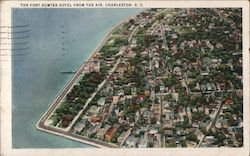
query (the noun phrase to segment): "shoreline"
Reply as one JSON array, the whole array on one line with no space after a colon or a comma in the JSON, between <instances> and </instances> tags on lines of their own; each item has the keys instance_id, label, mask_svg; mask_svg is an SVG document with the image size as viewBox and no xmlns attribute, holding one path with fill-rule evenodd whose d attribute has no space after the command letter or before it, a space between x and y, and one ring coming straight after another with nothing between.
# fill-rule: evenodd
<instances>
[{"instance_id":1,"label":"shoreline","mask_svg":"<svg viewBox=\"0 0 250 156\"><path fill-rule=\"evenodd\" d=\"M36 124L36 129L37 129L44 132L55 135L66 138L67 139L71 139L69 140L75 141L86 144L91 146L93 146L89 148L95 147L93 148L120 148L117 146L118 147L113 146L110 144L106 143L106 145L100 145L102 144L100 143L105 144L105 142L98 143L98 141L94 140L93 141L90 137L88 141L86 138L79 136L77 137L72 134L63 134L63 132L58 132L51 130L48 129L43 127L40 127L39 123L37 126Z\"/></svg>"},{"instance_id":2,"label":"shoreline","mask_svg":"<svg viewBox=\"0 0 250 156\"><path fill-rule=\"evenodd\" d=\"M58 127L46 126L46 122L60 104L63 99L74 85L76 81L79 77L86 63L87 62L93 58L101 49L110 37L115 29L131 18L135 17L140 13L146 10L144 9L135 15L130 16L124 19L117 24L111 27L96 47L91 53L89 57L84 62L77 70L77 71L72 77L66 84L61 91L57 94L55 98L47 110L42 116L36 124L36 129L41 131L59 136L76 141L89 145L99 148L105 148L110 147L115 148L119 148L119 147L105 142L95 143L96 141L89 138L90 140L85 139L87 138L72 136L74 135L69 132L68 132L67 128L63 129ZM73 121L77 118L74 118L69 126L71 129L71 127L74 123ZM66 133L70 133L71 134L66 134Z\"/></svg>"}]
</instances>

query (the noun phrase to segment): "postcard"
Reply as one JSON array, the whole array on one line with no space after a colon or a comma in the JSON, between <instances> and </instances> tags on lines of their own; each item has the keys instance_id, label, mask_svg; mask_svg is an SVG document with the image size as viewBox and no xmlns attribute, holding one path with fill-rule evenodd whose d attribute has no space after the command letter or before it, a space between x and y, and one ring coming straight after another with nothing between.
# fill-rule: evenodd
<instances>
[{"instance_id":1,"label":"postcard","mask_svg":"<svg viewBox=\"0 0 250 156\"><path fill-rule=\"evenodd\" d=\"M115 155L240 155L244 156L249 155L249 1L241 1L89 1L1 1L0 57L1 63L0 69L1 73L1 126L1 156L30 155Z\"/></svg>"}]
</instances>

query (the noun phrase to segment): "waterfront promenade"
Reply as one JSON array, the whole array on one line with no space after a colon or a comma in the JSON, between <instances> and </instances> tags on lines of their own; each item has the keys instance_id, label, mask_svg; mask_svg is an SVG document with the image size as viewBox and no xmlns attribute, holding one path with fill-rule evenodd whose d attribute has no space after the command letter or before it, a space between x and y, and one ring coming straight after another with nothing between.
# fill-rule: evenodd
<instances>
[{"instance_id":1,"label":"waterfront promenade","mask_svg":"<svg viewBox=\"0 0 250 156\"><path fill-rule=\"evenodd\" d=\"M75 122L84 111L100 89L102 88L110 76L115 70L119 63L121 59L122 54L120 57L113 68L109 73L109 74L105 80L99 85L97 89L91 96L86 103L81 111L74 118L70 124L67 128L54 127L48 124L47 123L49 119L53 113L55 111L62 101L67 94L72 88L82 74L84 68L86 64L84 63L83 63L73 76L71 79L57 96L49 108L41 118L36 125L36 129L49 133L65 137L66 138L81 142L97 147L108 147L117 148L118 146L109 143L97 141L84 137L78 135L72 134L71 129ZM133 16L130 16L124 20L114 26L107 32L105 36L95 49L94 49L92 53L89 57L85 62L89 62L101 49L108 40L112 34L116 29L118 27ZM128 42L131 42L131 39L138 29L138 27L135 27L133 31L129 37ZM126 51L125 49L124 52Z\"/></svg>"}]
</instances>

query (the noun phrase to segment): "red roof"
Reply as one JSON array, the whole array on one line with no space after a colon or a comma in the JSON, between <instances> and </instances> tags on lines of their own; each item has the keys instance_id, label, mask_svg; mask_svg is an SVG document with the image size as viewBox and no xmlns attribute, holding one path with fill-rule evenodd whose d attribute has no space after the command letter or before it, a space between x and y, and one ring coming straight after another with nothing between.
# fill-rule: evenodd
<instances>
[{"instance_id":1,"label":"red roof","mask_svg":"<svg viewBox=\"0 0 250 156\"><path fill-rule=\"evenodd\" d=\"M109 96L109 101L112 101L113 100L113 96Z\"/></svg>"},{"instance_id":2,"label":"red roof","mask_svg":"<svg viewBox=\"0 0 250 156\"><path fill-rule=\"evenodd\" d=\"M144 98L144 95L138 95L137 97L141 100L145 99Z\"/></svg>"},{"instance_id":3,"label":"red roof","mask_svg":"<svg viewBox=\"0 0 250 156\"><path fill-rule=\"evenodd\" d=\"M227 98L224 103L227 105L232 105L233 103L233 102L232 98Z\"/></svg>"},{"instance_id":4,"label":"red roof","mask_svg":"<svg viewBox=\"0 0 250 156\"><path fill-rule=\"evenodd\" d=\"M110 136L111 135L118 129L116 128L113 128L109 129L106 133L106 135Z\"/></svg>"},{"instance_id":5,"label":"red roof","mask_svg":"<svg viewBox=\"0 0 250 156\"><path fill-rule=\"evenodd\" d=\"M102 117L98 116L92 116L90 119L90 120L92 123L99 122L101 121Z\"/></svg>"}]
</instances>

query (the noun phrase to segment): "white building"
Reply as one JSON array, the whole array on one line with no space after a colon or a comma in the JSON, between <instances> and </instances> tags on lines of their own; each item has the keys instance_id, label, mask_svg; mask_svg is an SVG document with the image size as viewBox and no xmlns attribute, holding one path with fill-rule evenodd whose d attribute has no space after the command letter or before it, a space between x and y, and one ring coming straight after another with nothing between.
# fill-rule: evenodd
<instances>
[{"instance_id":1,"label":"white building","mask_svg":"<svg viewBox=\"0 0 250 156\"><path fill-rule=\"evenodd\" d=\"M98 130L100 131L97 132L97 138L101 140L105 139L104 138L105 133L112 127L110 125L106 125L102 128Z\"/></svg>"},{"instance_id":2,"label":"white building","mask_svg":"<svg viewBox=\"0 0 250 156\"><path fill-rule=\"evenodd\" d=\"M131 133L131 132L130 128L129 130L122 132L122 134L117 138L117 142L121 145L122 145Z\"/></svg>"},{"instance_id":3,"label":"white building","mask_svg":"<svg viewBox=\"0 0 250 156\"><path fill-rule=\"evenodd\" d=\"M138 147L141 148L147 148L148 142L148 133L146 132L145 131L144 136L141 136L138 143Z\"/></svg>"},{"instance_id":4,"label":"white building","mask_svg":"<svg viewBox=\"0 0 250 156\"><path fill-rule=\"evenodd\" d=\"M138 143L138 138L134 136L129 136L126 141L126 143L128 146L129 147L136 147L137 141Z\"/></svg>"}]
</instances>

